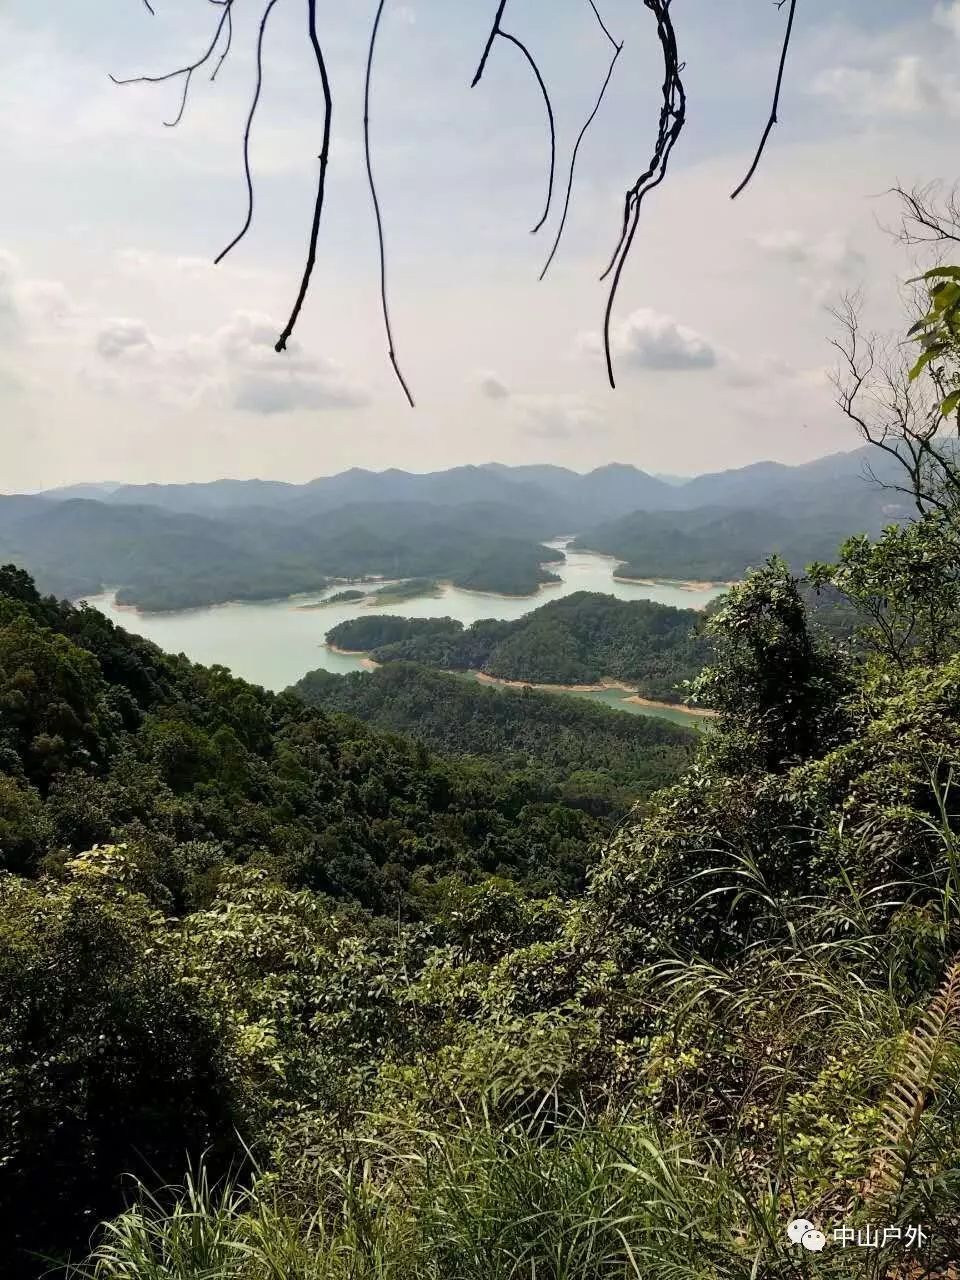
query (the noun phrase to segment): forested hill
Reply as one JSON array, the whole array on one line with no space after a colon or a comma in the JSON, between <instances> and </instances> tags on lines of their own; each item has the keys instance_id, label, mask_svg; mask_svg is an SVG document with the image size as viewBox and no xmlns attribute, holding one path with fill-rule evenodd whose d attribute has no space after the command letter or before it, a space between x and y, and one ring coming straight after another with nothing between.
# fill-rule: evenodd
<instances>
[{"instance_id":1,"label":"forested hill","mask_svg":"<svg viewBox=\"0 0 960 1280\"><path fill-rule=\"evenodd\" d=\"M31 570L43 590L73 598L119 587L118 602L156 610L185 608L241 599L264 599L323 589L330 577L358 578L368 575L448 579L468 589L525 595L557 577L542 562L563 560L563 552L546 550L538 540L544 530L523 511L482 505L453 508L410 503L346 507L299 522L256 507L214 516L185 513L151 505L136 506L84 499L60 500L0 496L0 562L7 558Z\"/></svg>"},{"instance_id":2,"label":"forested hill","mask_svg":"<svg viewBox=\"0 0 960 1280\"><path fill-rule=\"evenodd\" d=\"M683 697L682 683L695 677L708 659L709 647L703 633L703 615L692 609L686 610L647 601L621 601L601 593L579 592L546 604L515 621L481 620L466 628L452 618L410 620L376 614L342 622L328 633L328 642L342 649L369 652L376 662L387 663L404 660L448 670L476 670L498 678L546 684L592 684L608 678L632 684L642 696L677 702Z\"/></svg>"},{"instance_id":3,"label":"forested hill","mask_svg":"<svg viewBox=\"0 0 960 1280\"><path fill-rule=\"evenodd\" d=\"M640 511L582 532L572 544L572 550L592 550L615 556L623 562L617 569L618 577L642 579L658 578L726 582L740 580L749 568L760 568L774 555L782 555L797 573L814 560L827 560L850 533L878 534L882 528L907 514L905 505L892 499L878 504L877 493L858 503L855 493L845 502L825 500L801 512L763 507L743 510L719 507L704 507L680 512Z\"/></svg>"},{"instance_id":4,"label":"forested hill","mask_svg":"<svg viewBox=\"0 0 960 1280\"><path fill-rule=\"evenodd\" d=\"M507 467L493 464L420 475L393 470L377 473L357 469L304 484L227 480L187 485L81 485L40 495L0 496L0 557L25 566L45 590L73 598L109 587L120 588L120 602L151 609L175 609L237 599L264 599L320 589L328 578L380 576L449 580L466 589L525 596L553 578L540 562L550 558L540 544L561 535L580 533L578 545L619 556L633 575L728 580L780 550L795 566L829 555L841 537L858 532L874 533L907 511L899 497L866 480L860 451L796 467L767 463L669 485L632 466L612 464L584 475L549 466Z\"/></svg>"},{"instance_id":5,"label":"forested hill","mask_svg":"<svg viewBox=\"0 0 960 1280\"><path fill-rule=\"evenodd\" d=\"M397 661L375 671L338 675L316 669L297 682L292 691L311 705L352 715L378 728L405 733L446 754L483 756L502 768L535 769L555 781L561 798L597 814L620 816L636 801L647 797L691 761L696 741L695 731L652 717L627 715L605 707L545 692L489 688L411 663Z\"/></svg>"},{"instance_id":6,"label":"forested hill","mask_svg":"<svg viewBox=\"0 0 960 1280\"><path fill-rule=\"evenodd\" d=\"M452 871L465 875L496 873L545 888L567 891L581 883L591 841L601 829L580 807L564 805L562 770L531 768L529 757L515 752L515 767L431 754L407 737L381 733L350 717L309 708L293 694L275 695L230 676L226 669L196 666L114 626L94 608L75 608L37 595L27 575L10 567L0 571L0 775L3 866L33 874L53 852L126 839L141 852L155 891L171 904L199 901L215 887L215 867L252 861L286 883L308 887L376 909L418 911L422 888ZM645 730L632 730L634 744L684 743L683 731ZM683 751L651 768L665 778L681 766ZM611 739L623 734L618 721L606 730Z\"/></svg>"}]
</instances>

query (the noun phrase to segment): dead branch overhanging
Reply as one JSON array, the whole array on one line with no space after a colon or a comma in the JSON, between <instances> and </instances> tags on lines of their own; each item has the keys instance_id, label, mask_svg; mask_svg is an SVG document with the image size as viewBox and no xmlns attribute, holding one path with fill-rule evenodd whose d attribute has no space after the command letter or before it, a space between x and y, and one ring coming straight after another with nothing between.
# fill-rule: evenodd
<instances>
[{"instance_id":1,"label":"dead branch overhanging","mask_svg":"<svg viewBox=\"0 0 960 1280\"><path fill-rule=\"evenodd\" d=\"M604 347L609 383L615 387L611 346L612 313L623 271L637 232L642 203L647 195L665 179L670 156L685 124L686 102L675 32L670 14L671 0L642 0L657 20L657 35L664 59L664 80L657 138L650 166L625 195L623 221L617 245L601 280L612 276L604 317ZM323 87L324 121L319 173L306 259L296 300L275 349L284 350L301 313L315 267L320 223L323 211L331 138L332 96L323 51L317 33L316 0L307 0L309 39ZM225 30L227 37L210 78L215 80L230 51L233 35L232 0L208 0L223 11L209 46L195 62L161 75L113 79L116 84L159 83L181 77L184 81L180 107L170 126L182 120L193 75L213 57ZM500 0L472 85L479 84L498 35L520 48L534 72L547 107L551 139L551 161L546 210L535 230L542 228L552 203L556 160L556 137L553 111L547 87L528 47L501 27L507 0ZM614 51L600 94L575 143L560 228L540 278L546 273L557 250L568 216L577 159L581 144L601 106L623 46L617 43L604 21L595 0L587 0L599 25ZM249 163L249 141L263 77L262 42L266 20L277 0L269 0L261 21L257 53L258 81L244 131L244 168L247 185L247 216L241 231L215 261L221 261L249 229L253 214L253 186ZM791 0L771 115L749 174L734 194L738 194L754 174L776 117L797 0ZM364 124L367 137L368 175L377 221L381 255L382 300L392 362L408 400L411 396L397 366L386 304L383 228L370 160L367 117ZM381 0L371 40L370 59L384 4ZM370 64L368 59L367 101L369 93ZM774 0L781 9L789 0ZM150 0L143 1L152 14Z\"/></svg>"},{"instance_id":2,"label":"dead branch overhanging","mask_svg":"<svg viewBox=\"0 0 960 1280\"><path fill-rule=\"evenodd\" d=\"M789 8L786 29L781 51L771 111L753 160L747 174L731 195L730 199L736 199L749 183L757 170L768 140L774 126L778 121L778 109L797 5L797 0L789 0ZM775 0L777 9L781 9L787 0Z\"/></svg>"},{"instance_id":3,"label":"dead branch overhanging","mask_svg":"<svg viewBox=\"0 0 960 1280\"><path fill-rule=\"evenodd\" d=\"M477 71L471 84L471 88L476 87L482 78L495 41L499 37L514 45L524 56L534 75L545 102L548 118L550 142L550 160L547 196L544 211L538 222L530 231L535 235L544 225L548 217L552 204L556 165L556 129L554 112L549 92L539 67L529 49L520 39L504 30L501 24L507 0L500 0L497 11L480 60Z\"/></svg>"},{"instance_id":4,"label":"dead branch overhanging","mask_svg":"<svg viewBox=\"0 0 960 1280\"><path fill-rule=\"evenodd\" d=\"M224 0L218 0L218 3L224 3L227 15L226 38L225 43L211 77L211 83L215 81L230 52L232 47L233 33L232 0L228 3Z\"/></svg>"},{"instance_id":5,"label":"dead branch overhanging","mask_svg":"<svg viewBox=\"0 0 960 1280\"><path fill-rule=\"evenodd\" d=\"M657 33L664 64L662 99L656 143L647 169L625 195L622 231L616 249L600 280L612 277L603 320L603 346L609 384L615 389L611 336L612 315L623 271L635 239L644 198L665 179L672 151L684 127L686 112L686 94L681 78L683 64L679 61L676 37L670 13L671 0L644 0L645 7L651 10L657 22Z\"/></svg>"},{"instance_id":6,"label":"dead branch overhanging","mask_svg":"<svg viewBox=\"0 0 960 1280\"><path fill-rule=\"evenodd\" d=\"M254 190L250 159L250 144L252 129L260 99L263 79L263 44L268 21L277 0L268 0L259 25L256 52L256 77L255 86L245 125L243 141L243 162L247 194L247 210L244 222L239 232L214 259L215 266L219 264L244 237L251 226L254 212Z\"/></svg>"},{"instance_id":7,"label":"dead branch overhanging","mask_svg":"<svg viewBox=\"0 0 960 1280\"><path fill-rule=\"evenodd\" d=\"M220 38L229 20L232 24L231 12L233 0L226 0L212 38L204 53L194 62L159 75L140 75L132 77L118 78L112 75L108 78L114 83L121 86L137 83L159 84L180 78L184 81L179 109L173 120L163 122L169 127L175 127L182 119L186 107L190 85L194 73L206 64L214 54L219 44Z\"/></svg>"},{"instance_id":8,"label":"dead branch overhanging","mask_svg":"<svg viewBox=\"0 0 960 1280\"><path fill-rule=\"evenodd\" d=\"M594 0L587 0L594 13L597 21L603 32L612 46L616 49L622 47L617 42L607 27Z\"/></svg>"},{"instance_id":9,"label":"dead branch overhanging","mask_svg":"<svg viewBox=\"0 0 960 1280\"><path fill-rule=\"evenodd\" d=\"M548 257L539 277L541 281L545 278L557 252L565 229L571 203L576 165L581 145L599 111L614 73L616 65L624 45L615 41L605 24L593 0L588 0L604 33L613 45L614 51L606 76L594 106L576 140L572 153L564 202L558 229Z\"/></svg>"},{"instance_id":10,"label":"dead branch overhanging","mask_svg":"<svg viewBox=\"0 0 960 1280\"><path fill-rule=\"evenodd\" d=\"M308 36L320 76L324 101L324 126L319 156L320 166L306 260L298 293L289 318L275 346L277 352L284 351L301 312L316 262L319 231L325 199L326 177L330 152L333 102L329 76L317 29L316 0L307 0L308 16Z\"/></svg>"},{"instance_id":11,"label":"dead branch overhanging","mask_svg":"<svg viewBox=\"0 0 960 1280\"><path fill-rule=\"evenodd\" d=\"M543 213L536 225L530 230L534 235L543 227L548 217L552 203L556 165L556 129L554 112L548 90L538 66L526 45L516 37L502 29L498 33L500 37L516 46L525 57L534 75L543 96L547 111L550 137L550 161L546 201Z\"/></svg>"},{"instance_id":12,"label":"dead branch overhanging","mask_svg":"<svg viewBox=\"0 0 960 1280\"><path fill-rule=\"evenodd\" d=\"M388 343L388 355L396 376L411 408L415 407L415 402L399 365L395 348L388 306L384 228L378 195L373 172L370 139L370 105L372 70L377 37L386 0L379 0L369 42L365 78L363 128L366 169L371 200L375 215L379 254L381 310Z\"/></svg>"},{"instance_id":13,"label":"dead branch overhanging","mask_svg":"<svg viewBox=\"0 0 960 1280\"><path fill-rule=\"evenodd\" d=\"M500 25L506 6L507 0L499 0L499 5L476 72L470 87L475 88L482 78L495 40L500 30Z\"/></svg>"}]
</instances>

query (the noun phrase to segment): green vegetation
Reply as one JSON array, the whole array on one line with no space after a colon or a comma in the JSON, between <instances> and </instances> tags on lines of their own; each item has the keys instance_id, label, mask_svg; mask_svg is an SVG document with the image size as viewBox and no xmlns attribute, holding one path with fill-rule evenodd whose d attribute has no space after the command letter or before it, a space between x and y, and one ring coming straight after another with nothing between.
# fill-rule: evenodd
<instances>
[{"instance_id":1,"label":"green vegetation","mask_svg":"<svg viewBox=\"0 0 960 1280\"><path fill-rule=\"evenodd\" d=\"M119 602L150 610L174 610L236 600L270 599L325 589L330 578L362 579L374 575L413 579L450 580L468 589L527 595L556 576L540 566L548 554L562 560L562 552L547 553L540 542L541 526L523 511L482 505L453 508L414 502L345 507L318 515L300 511L244 509L209 515L84 499L60 501L23 496L0 498L0 556L27 567L44 590L74 598L117 587Z\"/></svg>"},{"instance_id":2,"label":"green vegetation","mask_svg":"<svg viewBox=\"0 0 960 1280\"><path fill-rule=\"evenodd\" d=\"M452 618L406 620L377 615L345 621L330 630L327 639L338 648L369 652L376 662L411 661L448 670L476 670L504 679L550 684L592 684L608 678L632 684L642 696L678 703L684 695L682 683L697 676L710 651L703 631L703 614L645 601L626 602L598 593L578 592L550 603L515 621L480 620L467 628Z\"/></svg>"},{"instance_id":3,"label":"green vegetation","mask_svg":"<svg viewBox=\"0 0 960 1280\"><path fill-rule=\"evenodd\" d=\"M313 606L308 606L320 608L326 605L355 602L366 598L368 593L359 589L352 588L338 592Z\"/></svg>"},{"instance_id":4,"label":"green vegetation","mask_svg":"<svg viewBox=\"0 0 960 1280\"><path fill-rule=\"evenodd\" d=\"M397 662L373 672L339 676L320 670L309 673L291 690L311 705L351 715L381 729L408 734L441 753L484 757L505 770L535 770L551 780L564 802L599 816L619 818L637 801L676 778L692 758L696 739L693 731L648 717L626 716L614 710L532 690L502 690L485 687L413 664Z\"/></svg>"},{"instance_id":5,"label":"green vegetation","mask_svg":"<svg viewBox=\"0 0 960 1280\"><path fill-rule=\"evenodd\" d=\"M886 521L873 505L861 503L848 506L825 504L825 509L782 513L772 510L734 510L706 507L688 511L640 511L582 533L570 548L596 551L616 556L624 562L616 571L623 578L726 582L740 580L748 569L760 567L773 555L781 555L798 570L811 561L829 557L843 538L860 528L876 534Z\"/></svg>"},{"instance_id":6,"label":"green vegetation","mask_svg":"<svg viewBox=\"0 0 960 1280\"><path fill-rule=\"evenodd\" d=\"M577 762L567 704L530 699L530 729L515 719L525 696L471 690L442 675L396 665L367 682L308 681L308 696L349 700L479 753L441 760L424 745L163 654L96 615L40 597L24 572L0 572L0 1226L6 1275L25 1280L48 1274L104 1280L728 1280L918 1280L955 1273L960 1220L960 473L940 443L960 366L960 339L940 347L935 374L919 368L902 434L854 368L852 396L865 392L862 420L910 462L916 520L847 541L801 583L780 558L751 574L709 613L710 662L694 688L719 713L685 773L614 827L544 792L551 774ZM463 646L457 624L407 633L403 620L371 619L389 645ZM608 606L586 596L562 626L605 644L620 624ZM854 644L812 622L804 597L818 590L858 621ZM799 1250L784 1229L794 1217L810 1218L827 1236L822 1254ZM655 635L680 636L680 621L643 614L635 662ZM596 720L591 747L619 769L618 727ZM543 773L490 760L515 733L520 759L543 758ZM851 1258L832 1232L870 1228L877 1243ZM514 624L489 623L470 642L509 644ZM601 836L586 884L582 842L592 822Z\"/></svg>"},{"instance_id":7,"label":"green vegetation","mask_svg":"<svg viewBox=\"0 0 960 1280\"><path fill-rule=\"evenodd\" d=\"M412 599L429 596L438 596L442 594L441 589L437 583L431 579L417 578L386 585L374 590L371 594L373 600L381 604L402 602Z\"/></svg>"}]
</instances>

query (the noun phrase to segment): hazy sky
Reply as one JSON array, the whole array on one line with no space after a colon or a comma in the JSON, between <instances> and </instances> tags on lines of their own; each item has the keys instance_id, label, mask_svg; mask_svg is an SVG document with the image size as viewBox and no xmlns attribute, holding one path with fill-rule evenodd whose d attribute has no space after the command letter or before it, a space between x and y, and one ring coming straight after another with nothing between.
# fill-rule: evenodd
<instances>
[{"instance_id":1,"label":"hazy sky","mask_svg":"<svg viewBox=\"0 0 960 1280\"><path fill-rule=\"evenodd\" d=\"M155 18L139 0L76 0L68 6L8 0L0 6L0 136L5 154L0 243L0 490L30 489L81 480L167 481L251 475L302 480L355 465L423 470L469 462L556 462L582 470L615 459L656 471L691 473L768 458L796 462L859 443L831 404L828 304L862 283L876 324L896 323L896 282L912 265L877 224L895 217L889 185L960 177L960 0L801 0L780 120L755 183L730 203L766 118L785 15L768 0L678 0L674 7L689 96L689 121L668 180L649 200L615 320L620 388L608 390L596 345L605 292L596 279L616 239L622 193L648 162L661 76L649 13L638 0L597 0L609 28L626 43L613 88L582 149L567 236L545 283L537 279L560 207L540 236L529 235L546 193L545 107L516 48L498 41L480 87L469 89L496 0L387 0L372 98L373 143L388 244L389 285L397 346L418 407L409 410L389 368L379 312L375 226L364 183L361 79L374 0L319 4L335 99L329 195L314 286L290 352L278 357L271 345L295 295L309 226L322 124L320 85L305 42L306 0L277 0L267 34L265 83L251 151L258 199L252 233L220 268L210 262L241 225L245 205L240 140L254 75L255 25L263 0L238 0L234 50L215 84L200 74L180 127L163 127L176 110L179 85L114 87L107 74L160 73L191 59L207 44L220 10L205 0L155 0ZM505 24L534 48L555 98L561 195L570 149L605 75L609 50L586 0L509 0Z\"/></svg>"}]
</instances>

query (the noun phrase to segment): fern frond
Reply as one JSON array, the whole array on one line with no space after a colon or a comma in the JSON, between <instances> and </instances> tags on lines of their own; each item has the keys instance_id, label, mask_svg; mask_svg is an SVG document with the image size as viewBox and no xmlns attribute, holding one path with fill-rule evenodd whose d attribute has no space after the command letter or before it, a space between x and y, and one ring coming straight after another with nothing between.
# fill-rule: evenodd
<instances>
[{"instance_id":1,"label":"fern frond","mask_svg":"<svg viewBox=\"0 0 960 1280\"><path fill-rule=\"evenodd\" d=\"M884 1144L875 1152L865 1190L866 1197L872 1200L896 1197L903 1187L914 1155L924 1111L935 1089L945 1056L957 1043L960 1030L960 959L955 959L948 968L942 983L911 1035L902 1060L884 1098L880 1126Z\"/></svg>"}]
</instances>

